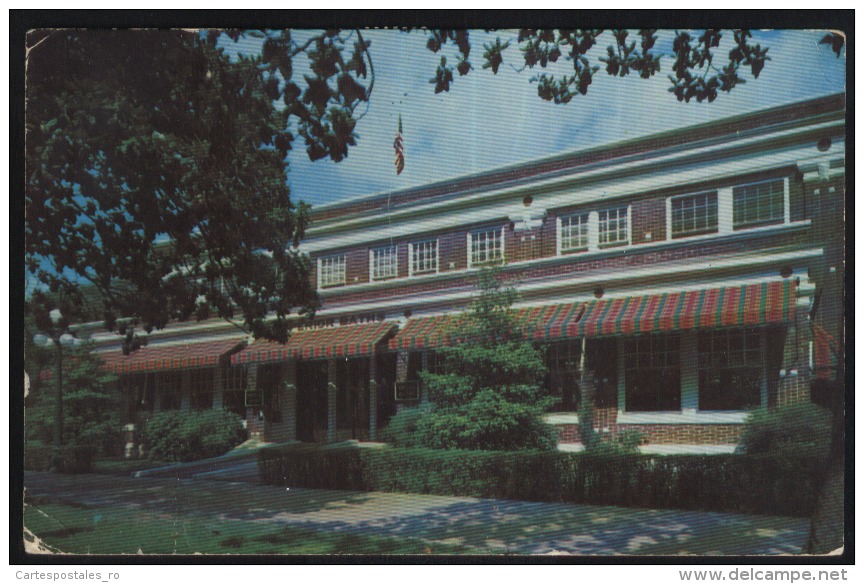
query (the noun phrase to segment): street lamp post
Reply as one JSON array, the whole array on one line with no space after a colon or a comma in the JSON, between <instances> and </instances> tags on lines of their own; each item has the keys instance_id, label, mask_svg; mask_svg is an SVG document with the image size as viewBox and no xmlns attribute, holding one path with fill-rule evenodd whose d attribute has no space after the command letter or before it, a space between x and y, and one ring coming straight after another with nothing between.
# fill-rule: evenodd
<instances>
[{"instance_id":1,"label":"street lamp post","mask_svg":"<svg viewBox=\"0 0 864 584\"><path fill-rule=\"evenodd\" d=\"M34 344L41 346L46 346L52 343L56 348L55 377L56 381L55 402L54 432L52 448L52 466L54 471L59 472L62 467L62 458L61 449L63 441L63 429L64 425L63 412L62 368L63 362L63 347L79 345L81 341L65 330L61 325L62 315L60 309L52 309L49 314L54 327L51 335L39 333L33 336Z\"/></svg>"}]
</instances>

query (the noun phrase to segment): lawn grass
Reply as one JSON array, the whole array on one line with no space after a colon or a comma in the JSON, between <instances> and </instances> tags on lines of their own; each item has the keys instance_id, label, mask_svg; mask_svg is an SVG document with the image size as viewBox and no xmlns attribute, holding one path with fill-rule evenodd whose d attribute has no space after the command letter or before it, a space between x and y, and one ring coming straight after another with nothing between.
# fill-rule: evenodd
<instances>
[{"instance_id":1,"label":"lawn grass","mask_svg":"<svg viewBox=\"0 0 864 584\"><path fill-rule=\"evenodd\" d=\"M33 500L24 509L24 523L26 528L51 548L67 553L88 554L294 554L459 554L478 553L476 549L465 546L429 542L416 538L402 538L350 533L329 533L294 527L275 529L272 524L254 521L228 520L194 516L181 517L128 508L89 508L81 505Z\"/></svg>"}]
</instances>

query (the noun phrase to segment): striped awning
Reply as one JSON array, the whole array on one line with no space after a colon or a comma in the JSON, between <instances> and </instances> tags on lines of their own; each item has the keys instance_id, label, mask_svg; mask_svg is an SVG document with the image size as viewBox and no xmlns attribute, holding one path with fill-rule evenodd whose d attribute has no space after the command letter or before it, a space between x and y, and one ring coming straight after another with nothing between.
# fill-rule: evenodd
<instances>
[{"instance_id":1,"label":"striped awning","mask_svg":"<svg viewBox=\"0 0 864 584\"><path fill-rule=\"evenodd\" d=\"M375 351L375 346L396 327L396 323L388 321L322 328L298 329L292 331L287 343L283 344L269 341L257 341L231 357L232 364L240 364L297 359L307 359L372 355Z\"/></svg>"},{"instance_id":2,"label":"striped awning","mask_svg":"<svg viewBox=\"0 0 864 584\"><path fill-rule=\"evenodd\" d=\"M557 304L517 310L515 316L524 322L536 340L619 335L727 327L764 325L786 322L793 319L796 301L795 283L791 278L781 281L627 297L574 303ZM396 350L417 350L452 344L458 340L462 316L445 315L411 320L390 342L390 348Z\"/></svg>"},{"instance_id":3,"label":"striped awning","mask_svg":"<svg viewBox=\"0 0 864 584\"><path fill-rule=\"evenodd\" d=\"M460 336L463 331L464 315L442 315L433 317L413 319L390 341L390 348L394 350L418 350L445 345L451 345L459 341ZM548 305L517 310L514 315L528 330L533 331L533 337L537 340L551 340L566 337L569 325L578 320L586 308L585 302Z\"/></svg>"},{"instance_id":4,"label":"striped awning","mask_svg":"<svg viewBox=\"0 0 864 584\"><path fill-rule=\"evenodd\" d=\"M207 367L219 364L221 360L245 343L245 337L194 343L182 343L167 345L151 345L142 347L128 355L124 355L120 349L97 353L103 359L103 368L111 371L116 374L122 374L151 371Z\"/></svg>"},{"instance_id":5,"label":"striped awning","mask_svg":"<svg viewBox=\"0 0 864 584\"><path fill-rule=\"evenodd\" d=\"M796 300L795 281L788 280L730 287L705 289L595 301L589 304L583 316L568 328L568 336L579 337L585 336L618 335L727 327L765 325L785 322L793 319Z\"/></svg>"}]
</instances>

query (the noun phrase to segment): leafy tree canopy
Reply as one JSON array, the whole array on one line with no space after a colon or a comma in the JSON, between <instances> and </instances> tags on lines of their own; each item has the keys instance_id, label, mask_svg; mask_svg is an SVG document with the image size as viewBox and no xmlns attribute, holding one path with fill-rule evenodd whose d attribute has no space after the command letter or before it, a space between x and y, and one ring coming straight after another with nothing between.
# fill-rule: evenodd
<instances>
[{"instance_id":1,"label":"leafy tree canopy","mask_svg":"<svg viewBox=\"0 0 864 584\"><path fill-rule=\"evenodd\" d=\"M287 336L287 316L296 310L312 313L319 301L309 281L309 261L295 250L308 224L308 206L291 202L285 179L285 158L294 140L290 119L313 157L343 158L354 141L352 111L369 96L359 81L366 77L365 44L358 32L351 40L328 32L298 46L287 33L264 43L264 56L231 60L215 44L217 33L206 35L183 31L35 31L28 36L26 127L26 258L29 271L72 306L79 305L82 280L98 290L109 329L118 317L136 317L148 332L174 319L220 317L239 318L254 335L283 340ZM293 56L303 53L312 67L303 94L291 81ZM346 46L353 47L352 58L341 58Z\"/></svg>"}]
</instances>

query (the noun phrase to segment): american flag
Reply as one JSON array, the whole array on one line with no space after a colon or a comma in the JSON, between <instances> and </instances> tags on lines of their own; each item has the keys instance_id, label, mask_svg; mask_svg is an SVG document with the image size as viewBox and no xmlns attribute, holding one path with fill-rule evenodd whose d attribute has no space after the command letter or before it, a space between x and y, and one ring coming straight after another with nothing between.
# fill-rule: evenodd
<instances>
[{"instance_id":1,"label":"american flag","mask_svg":"<svg viewBox=\"0 0 864 584\"><path fill-rule=\"evenodd\" d=\"M395 152L395 159L394 163L396 167L397 176L404 170L405 162L403 144L401 113L399 116L398 129L393 144Z\"/></svg>"}]
</instances>

